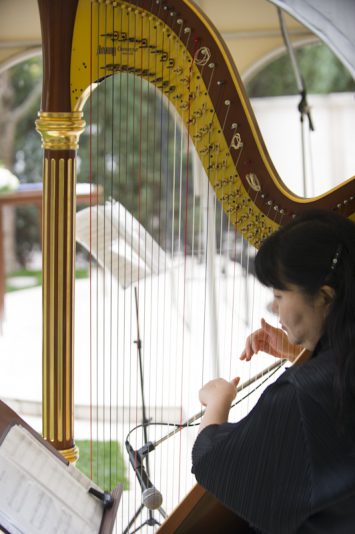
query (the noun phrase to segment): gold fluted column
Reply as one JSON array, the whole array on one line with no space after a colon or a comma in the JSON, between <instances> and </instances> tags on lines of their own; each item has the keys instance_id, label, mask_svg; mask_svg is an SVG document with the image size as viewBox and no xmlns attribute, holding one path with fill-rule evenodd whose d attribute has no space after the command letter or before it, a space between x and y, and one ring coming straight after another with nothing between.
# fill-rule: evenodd
<instances>
[{"instance_id":1,"label":"gold fluted column","mask_svg":"<svg viewBox=\"0 0 355 534\"><path fill-rule=\"evenodd\" d=\"M36 127L42 137L44 152L42 240L43 254L43 414L43 436L72 463L78 459L78 450L74 442L73 415L74 406L73 377L74 324L75 242L76 182L76 153L79 137L85 126L81 111L64 113L40 112Z\"/></svg>"}]
</instances>

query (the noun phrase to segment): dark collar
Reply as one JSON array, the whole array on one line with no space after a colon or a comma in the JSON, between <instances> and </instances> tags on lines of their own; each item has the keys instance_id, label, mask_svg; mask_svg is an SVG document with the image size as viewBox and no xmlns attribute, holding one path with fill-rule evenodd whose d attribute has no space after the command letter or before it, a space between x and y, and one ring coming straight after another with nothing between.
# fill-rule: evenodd
<instances>
[{"instance_id":1,"label":"dark collar","mask_svg":"<svg viewBox=\"0 0 355 534\"><path fill-rule=\"evenodd\" d=\"M311 356L311 358L313 358L317 357L320 352L323 352L329 349L330 347L330 345L328 337L325 333L320 339L316 345Z\"/></svg>"}]
</instances>

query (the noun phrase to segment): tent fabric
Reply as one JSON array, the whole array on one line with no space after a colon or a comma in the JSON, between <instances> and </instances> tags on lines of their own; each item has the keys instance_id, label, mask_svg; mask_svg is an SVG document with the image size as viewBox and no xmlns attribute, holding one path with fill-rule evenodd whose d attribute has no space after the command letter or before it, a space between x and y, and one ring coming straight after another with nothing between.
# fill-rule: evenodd
<instances>
[{"instance_id":1,"label":"tent fabric","mask_svg":"<svg viewBox=\"0 0 355 534\"><path fill-rule=\"evenodd\" d=\"M355 4L355 0L269 0L270 2L279 7L307 27L323 41L329 46L347 68L355 79L355 41L354 36Z\"/></svg>"}]
</instances>

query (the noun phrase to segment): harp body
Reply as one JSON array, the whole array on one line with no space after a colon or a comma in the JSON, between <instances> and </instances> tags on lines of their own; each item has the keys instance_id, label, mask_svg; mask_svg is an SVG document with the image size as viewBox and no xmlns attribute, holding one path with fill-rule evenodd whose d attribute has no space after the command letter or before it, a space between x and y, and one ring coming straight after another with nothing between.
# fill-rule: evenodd
<instances>
[{"instance_id":1,"label":"harp body","mask_svg":"<svg viewBox=\"0 0 355 534\"><path fill-rule=\"evenodd\" d=\"M218 532L225 534L230 534L237 532L240 534L247 534L252 532L247 523L245 522L224 506L200 486L196 485L180 504L176 511L173 512L157 532L160 534L193 534L197 532L213 533Z\"/></svg>"},{"instance_id":2,"label":"harp body","mask_svg":"<svg viewBox=\"0 0 355 534\"><path fill-rule=\"evenodd\" d=\"M188 142L194 145L209 181L231 224L253 245L258 247L262 239L303 210L317 207L340 211L349 217L355 217L354 178L316 198L301 198L293 194L280 179L268 155L236 69L227 49L212 24L190 0L163 2L138 1L39 0L43 43L44 75L42 106L36 125L43 139L44 153L43 267L43 435L70 461L77 459L73 423L73 370L76 158L80 135L85 129L82 110L95 88L112 76L129 73L148 82L160 92L181 117L188 134Z\"/></svg>"}]
</instances>

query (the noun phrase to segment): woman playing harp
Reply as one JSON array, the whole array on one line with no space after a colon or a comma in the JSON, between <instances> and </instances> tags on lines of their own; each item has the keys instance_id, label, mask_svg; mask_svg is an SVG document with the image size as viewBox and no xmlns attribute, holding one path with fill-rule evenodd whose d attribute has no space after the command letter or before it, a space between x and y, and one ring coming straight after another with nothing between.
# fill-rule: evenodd
<instances>
[{"instance_id":1,"label":"woman playing harp","mask_svg":"<svg viewBox=\"0 0 355 534\"><path fill-rule=\"evenodd\" d=\"M146 333L144 348L154 374L145 382L150 409L156 421L166 420L161 408L179 408L190 380L194 380L194 393L198 388L196 377L205 375L205 317L201 312L201 287L205 296L211 268L204 268L206 284L195 283L193 276L184 275L200 271L199 256L191 252L197 244L192 230L189 242L188 230L204 227L204 234L216 236L208 217L214 210L194 198L186 199L192 190L192 180L187 180L190 169L190 147L194 143L207 177L204 184L207 198L212 187L228 217L228 228L233 225L251 243L259 246L261 239L304 209L318 206L338 210L349 216L354 215L353 179L323 197L301 199L291 194L278 179L265 151L238 76L228 52L212 25L190 0L140 1L39 0L44 38L45 84L42 110L36 126L44 137L45 157L44 192L45 196L44 223L44 388L44 435L71 460L77 459L73 425L73 331L75 212L75 158L79 135L85 126L82 117L83 105L95 103L95 95L104 92L105 109L96 114L104 121L112 117L110 142L101 134L93 144L91 168L99 186L103 185L107 201L103 209L112 217L106 228L111 230L115 203L108 198L122 201L122 197L110 194L117 182L132 192L132 213L141 224L145 214L145 184L152 186L157 212L163 216L157 224L155 214L147 214L148 228L154 230L160 245L171 242L171 261L184 266L177 280L179 298L162 336L164 311L172 307L170 295L176 295L173 285L165 292L163 306L158 300L164 293L154 289L154 281L144 284L140 291L140 330ZM137 417L132 426L139 423L137 384L137 362L130 343L137 319L123 307L129 296L128 290L118 301L107 314L99 299L91 315L99 326L89 335L94 341L90 371L95 378L110 374L109 380L92 381L95 385L92 398L97 400L97 413L105 406L110 407L109 416L115 412ZM141 102L145 83L148 95L157 94L158 102L148 104L149 117L168 118L160 139L157 125L133 126L140 136L139 143L127 142L123 105L111 113L106 91L131 98L134 86ZM141 158L146 137L157 138L161 147L165 148L165 133L168 129L178 141L174 156L162 153L156 162L154 150L149 150L149 168ZM107 169L107 151L96 163L94 156L100 156L102 144L113 146L118 138L123 141L123 148L112 153L109 172L95 174L95 169ZM194 317L200 348L198 354L185 331L186 318ZM227 345L232 346L233 302L224 322L219 315ZM134 144L136 148L137 182L125 171ZM92 132L101 132L96 115L90 111L87 118ZM168 397L162 393L171 371L174 380ZM121 335L100 335L111 326L109 316ZM168 366L163 356L172 352L176 366ZM157 298L154 317L148 299L151 293ZM157 261L165 282L168 278L164 261ZM94 435L105 428L105 421L94 424ZM174 172L160 172L168 161L172 164ZM176 197L184 199L179 208L171 207ZM170 455L168 462L160 463L170 475ZM110 432L116 435L115 420L111 421ZM170 195L166 200L160 199L165 189ZM190 312L192 304L199 306L197 313ZM180 497L180 490L174 492L175 504ZM199 203L201 207L201 218L194 207ZM172 188L171 176L179 176ZM143 114L138 110L133 115L137 119ZM154 180L147 171L155 169ZM94 254L97 240L92 239ZM120 272L128 272L126 263ZM200 360L202 369L195 371ZM213 304L212 290L208 300ZM140 244L137 251L144 255Z\"/></svg>"},{"instance_id":2,"label":"woman playing harp","mask_svg":"<svg viewBox=\"0 0 355 534\"><path fill-rule=\"evenodd\" d=\"M310 357L304 362L289 369L264 392L256 406L248 416L236 424L227 423L229 407L235 396L235 381L230 383L220 379L209 382L200 390L200 401L207 408L193 451L193 470L199 483L215 495L259 532L274 534L320 532L346 534L353 531L355 522L355 473L354 469L355 433L353 421L355 414L355 223L330 212L311 212L298 218L265 240L256 257L256 275L262 283L274 289L273 307L286 334L262 321L262 327L248 338L241 358L248 360L260 349L293 360L300 345L309 351Z\"/></svg>"}]
</instances>

